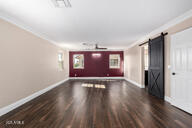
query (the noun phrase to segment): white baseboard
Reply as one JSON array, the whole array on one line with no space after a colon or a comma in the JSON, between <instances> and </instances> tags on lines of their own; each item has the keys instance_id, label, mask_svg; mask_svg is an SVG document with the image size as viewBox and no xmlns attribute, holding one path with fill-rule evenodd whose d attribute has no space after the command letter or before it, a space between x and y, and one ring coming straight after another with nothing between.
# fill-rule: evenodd
<instances>
[{"instance_id":1,"label":"white baseboard","mask_svg":"<svg viewBox=\"0 0 192 128\"><path fill-rule=\"evenodd\" d=\"M124 77L69 77L69 79L124 79Z\"/></svg>"},{"instance_id":2,"label":"white baseboard","mask_svg":"<svg viewBox=\"0 0 192 128\"><path fill-rule=\"evenodd\" d=\"M144 88L144 85L142 85L132 80L128 79L124 77L125 80L133 84L134 85L138 86L140 88Z\"/></svg>"},{"instance_id":3,"label":"white baseboard","mask_svg":"<svg viewBox=\"0 0 192 128\"><path fill-rule=\"evenodd\" d=\"M170 103L171 105L171 97L166 96L165 95L164 100Z\"/></svg>"},{"instance_id":4,"label":"white baseboard","mask_svg":"<svg viewBox=\"0 0 192 128\"><path fill-rule=\"evenodd\" d=\"M66 79L61 81L50 86L35 93L31 95L16 102L5 107L1 108L0 109L0 116L1 116L15 109L24 104L37 97L50 90L54 88L67 81L68 79L68 78Z\"/></svg>"}]
</instances>

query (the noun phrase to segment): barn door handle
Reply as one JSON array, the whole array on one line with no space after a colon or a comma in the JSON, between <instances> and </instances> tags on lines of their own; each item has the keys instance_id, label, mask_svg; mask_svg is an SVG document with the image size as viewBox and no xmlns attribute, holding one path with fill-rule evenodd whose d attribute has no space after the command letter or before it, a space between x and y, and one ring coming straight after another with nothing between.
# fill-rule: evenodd
<instances>
[{"instance_id":1,"label":"barn door handle","mask_svg":"<svg viewBox=\"0 0 192 128\"><path fill-rule=\"evenodd\" d=\"M172 75L176 75L175 71L174 73L173 71Z\"/></svg>"}]
</instances>

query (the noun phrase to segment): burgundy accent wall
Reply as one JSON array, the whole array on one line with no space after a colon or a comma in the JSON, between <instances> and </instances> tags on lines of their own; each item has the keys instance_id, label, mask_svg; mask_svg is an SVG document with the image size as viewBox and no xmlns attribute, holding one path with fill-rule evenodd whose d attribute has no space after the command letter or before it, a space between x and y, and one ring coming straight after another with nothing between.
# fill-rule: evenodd
<instances>
[{"instance_id":1,"label":"burgundy accent wall","mask_svg":"<svg viewBox=\"0 0 192 128\"><path fill-rule=\"evenodd\" d=\"M124 76L124 68L123 63L124 65L123 51L73 51L69 52L69 61L70 77L120 77ZM120 67L119 69L110 69L109 66L109 55L111 54L120 54L120 60L121 58ZM84 54L84 69L73 69L73 55L76 54ZM91 55L95 53L99 53L102 55L99 57L97 57Z\"/></svg>"}]
</instances>

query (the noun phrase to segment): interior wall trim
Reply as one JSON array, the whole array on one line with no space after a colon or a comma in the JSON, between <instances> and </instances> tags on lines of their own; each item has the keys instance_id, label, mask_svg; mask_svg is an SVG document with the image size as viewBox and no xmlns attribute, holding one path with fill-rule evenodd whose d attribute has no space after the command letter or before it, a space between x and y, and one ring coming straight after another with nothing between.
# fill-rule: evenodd
<instances>
[{"instance_id":1,"label":"interior wall trim","mask_svg":"<svg viewBox=\"0 0 192 128\"><path fill-rule=\"evenodd\" d=\"M86 79L84 80L89 79L98 79L96 80L103 79L124 79L124 77L70 77L68 78L73 80L74 79Z\"/></svg>"},{"instance_id":2,"label":"interior wall trim","mask_svg":"<svg viewBox=\"0 0 192 128\"><path fill-rule=\"evenodd\" d=\"M63 80L47 87L48 88L45 88L37 92L32 94L32 95L26 97L20 100L15 102L15 103L9 105L2 108L0 108L0 116L1 116L13 110L26 103L41 95L54 88L60 85L68 80L68 78L67 78Z\"/></svg>"},{"instance_id":3,"label":"interior wall trim","mask_svg":"<svg viewBox=\"0 0 192 128\"><path fill-rule=\"evenodd\" d=\"M164 100L170 103L171 105L171 99L172 101L171 97L165 96Z\"/></svg>"},{"instance_id":4,"label":"interior wall trim","mask_svg":"<svg viewBox=\"0 0 192 128\"><path fill-rule=\"evenodd\" d=\"M124 78L125 80L133 84L134 85L138 86L140 88L144 88L144 85L142 85L136 82L125 77Z\"/></svg>"},{"instance_id":5,"label":"interior wall trim","mask_svg":"<svg viewBox=\"0 0 192 128\"><path fill-rule=\"evenodd\" d=\"M154 30L148 34L144 36L138 40L134 43L130 45L127 49L131 48L132 47L148 40L149 38L154 36L160 33L165 31L171 27L172 27L191 17L192 17L192 9L183 14L170 21L158 28Z\"/></svg>"},{"instance_id":6,"label":"interior wall trim","mask_svg":"<svg viewBox=\"0 0 192 128\"><path fill-rule=\"evenodd\" d=\"M28 27L24 24L18 22L20 21L17 21L10 17L6 15L4 15L1 11L0 14L0 19L2 19L20 28L38 37L47 41L52 44L65 50L67 50L62 47L58 45L59 44L54 41L50 39L49 39L47 35L41 33L34 30L30 27Z\"/></svg>"},{"instance_id":7,"label":"interior wall trim","mask_svg":"<svg viewBox=\"0 0 192 128\"><path fill-rule=\"evenodd\" d=\"M140 43L145 41L151 37L166 30L171 27L191 17L192 17L192 9L183 14L179 16L165 24L151 32L147 35L144 36L138 40L134 43L129 46L128 48L130 48ZM54 41L49 39L47 35L40 33L25 25L21 23L20 23L17 21L1 12L0 13L0 18L21 28L41 38L46 40L51 43L57 46L62 48L62 47L58 45L58 43Z\"/></svg>"}]
</instances>

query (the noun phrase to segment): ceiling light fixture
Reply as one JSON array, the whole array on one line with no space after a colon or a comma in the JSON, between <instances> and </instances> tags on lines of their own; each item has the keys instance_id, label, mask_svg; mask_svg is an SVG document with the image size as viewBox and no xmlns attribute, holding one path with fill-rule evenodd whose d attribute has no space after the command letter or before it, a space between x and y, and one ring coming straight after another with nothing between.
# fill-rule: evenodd
<instances>
[{"instance_id":1,"label":"ceiling light fixture","mask_svg":"<svg viewBox=\"0 0 192 128\"><path fill-rule=\"evenodd\" d=\"M70 1L68 0L52 0L55 6L61 8L65 7L68 8L72 7Z\"/></svg>"}]
</instances>

